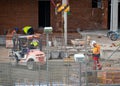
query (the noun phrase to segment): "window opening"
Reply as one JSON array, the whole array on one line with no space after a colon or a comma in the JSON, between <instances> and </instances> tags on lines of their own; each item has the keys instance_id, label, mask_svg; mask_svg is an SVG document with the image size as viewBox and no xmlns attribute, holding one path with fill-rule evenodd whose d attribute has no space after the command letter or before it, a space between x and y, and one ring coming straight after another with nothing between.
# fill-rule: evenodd
<instances>
[{"instance_id":1,"label":"window opening","mask_svg":"<svg viewBox=\"0 0 120 86\"><path fill-rule=\"evenodd\" d=\"M102 0L92 0L92 8L101 8L102 6Z\"/></svg>"}]
</instances>

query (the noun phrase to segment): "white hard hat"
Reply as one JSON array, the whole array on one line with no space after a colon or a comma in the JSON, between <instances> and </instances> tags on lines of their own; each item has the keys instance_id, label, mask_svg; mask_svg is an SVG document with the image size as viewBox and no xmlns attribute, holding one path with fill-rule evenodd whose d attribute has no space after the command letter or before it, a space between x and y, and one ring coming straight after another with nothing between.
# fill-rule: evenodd
<instances>
[{"instance_id":1,"label":"white hard hat","mask_svg":"<svg viewBox=\"0 0 120 86\"><path fill-rule=\"evenodd\" d=\"M97 42L93 40L91 43L92 45L96 43Z\"/></svg>"}]
</instances>

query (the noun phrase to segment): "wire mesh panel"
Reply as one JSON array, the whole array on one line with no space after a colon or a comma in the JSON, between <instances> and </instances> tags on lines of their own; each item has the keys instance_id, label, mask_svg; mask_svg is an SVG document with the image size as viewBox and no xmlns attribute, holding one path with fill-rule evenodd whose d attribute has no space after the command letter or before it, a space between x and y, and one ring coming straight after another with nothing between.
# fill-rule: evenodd
<instances>
[{"instance_id":1,"label":"wire mesh panel","mask_svg":"<svg viewBox=\"0 0 120 86\"><path fill-rule=\"evenodd\" d=\"M0 63L0 86L2 85L3 86L13 86L12 80L12 76L11 71L12 73L12 68L10 64L8 63Z\"/></svg>"},{"instance_id":2,"label":"wire mesh panel","mask_svg":"<svg viewBox=\"0 0 120 86\"><path fill-rule=\"evenodd\" d=\"M80 63L66 63L61 60L62 61L58 60L52 60L48 61L45 65L34 64L34 69L32 70L27 69L27 67L25 66L19 65L13 66L9 64L9 67L8 66L4 66L0 67L3 68L0 70L3 70L7 71L3 73L7 74L6 79L0 84L3 85L4 83L8 83L8 84L10 83L14 86L30 85L34 86L35 85L42 86L46 85L44 86L80 86L80 84L84 84L85 83L85 79L84 74L82 77L81 74L81 67L84 71L84 69ZM9 83L8 82L7 80L8 78L8 73L9 75L9 81L10 79ZM8 68L10 68L8 72L7 70ZM3 75L4 74L1 74L1 78ZM80 78L83 77L82 79Z\"/></svg>"},{"instance_id":3,"label":"wire mesh panel","mask_svg":"<svg viewBox=\"0 0 120 86\"><path fill-rule=\"evenodd\" d=\"M58 85L63 86L61 85L66 86L80 86L80 70L81 72L80 68L80 64L70 63L65 63L62 61L49 61L47 65L47 70L46 70L48 74L46 77L47 82L50 84L54 86L54 84L57 84L57 86L60 86Z\"/></svg>"},{"instance_id":4,"label":"wire mesh panel","mask_svg":"<svg viewBox=\"0 0 120 86\"><path fill-rule=\"evenodd\" d=\"M37 63L34 64L34 69L29 69L24 65L18 65L14 66L10 64L12 63L0 63L0 86L120 86L120 70L119 66L120 66L119 62L114 62L115 63L114 65L110 66L103 65L103 66L102 70L93 70L92 67L91 62L87 63L81 62L65 62L62 60L48 60L46 64L42 65ZM110 61L106 63L108 64L113 63L113 62L114 61Z\"/></svg>"},{"instance_id":5,"label":"wire mesh panel","mask_svg":"<svg viewBox=\"0 0 120 86\"><path fill-rule=\"evenodd\" d=\"M94 66L90 64L88 65L87 66L87 71L86 69L87 75L87 79L88 83L87 81L88 86L90 85L88 84L91 84L97 86L120 86L120 77L119 75L120 71L120 67L119 69L120 65L120 62L115 60L108 60L106 61L102 60L101 62L102 66L102 69L100 70L96 69L96 70L91 69L93 68L89 69L90 65L92 67ZM89 73L91 74L88 74Z\"/></svg>"},{"instance_id":6,"label":"wire mesh panel","mask_svg":"<svg viewBox=\"0 0 120 86\"><path fill-rule=\"evenodd\" d=\"M66 79L66 83L68 83L68 85L76 86L80 86L85 85L86 82L85 77L86 79L85 74L85 72L86 68L85 70L85 65L81 63L77 63L79 62L75 63L66 63L70 65L66 68L67 70L66 74L67 73Z\"/></svg>"},{"instance_id":7,"label":"wire mesh panel","mask_svg":"<svg viewBox=\"0 0 120 86\"><path fill-rule=\"evenodd\" d=\"M5 45L5 40L6 40L5 36L6 37L5 35L0 35L0 45Z\"/></svg>"},{"instance_id":8,"label":"wire mesh panel","mask_svg":"<svg viewBox=\"0 0 120 86\"><path fill-rule=\"evenodd\" d=\"M45 77L47 73L45 72L47 71L41 70L40 72L40 68L38 63L34 63L36 64L33 64L33 68L32 69L28 69L27 66L28 65L19 65L21 64L13 65L12 68L12 79L15 86L31 86L38 85L38 86L41 84L39 83L43 81L46 82L46 81ZM40 77L41 72L42 74Z\"/></svg>"}]
</instances>

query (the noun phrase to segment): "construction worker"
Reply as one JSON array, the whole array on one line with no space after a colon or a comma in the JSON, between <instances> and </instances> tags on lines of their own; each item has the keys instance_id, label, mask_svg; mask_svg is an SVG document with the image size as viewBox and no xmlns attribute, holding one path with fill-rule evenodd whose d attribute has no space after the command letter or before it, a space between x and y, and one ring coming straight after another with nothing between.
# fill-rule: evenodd
<instances>
[{"instance_id":1,"label":"construction worker","mask_svg":"<svg viewBox=\"0 0 120 86\"><path fill-rule=\"evenodd\" d=\"M25 26L24 28L23 26L23 31L26 35L30 35L34 34L34 30L33 30L32 26Z\"/></svg>"},{"instance_id":2,"label":"construction worker","mask_svg":"<svg viewBox=\"0 0 120 86\"><path fill-rule=\"evenodd\" d=\"M17 38L18 28L14 28L11 34L12 34L13 45L13 49L16 49L17 47L16 48L17 44Z\"/></svg>"},{"instance_id":3,"label":"construction worker","mask_svg":"<svg viewBox=\"0 0 120 86\"><path fill-rule=\"evenodd\" d=\"M102 67L100 63L99 64L100 54L100 45L95 42L97 41L92 41L92 47L93 45L92 52L94 64L93 70L94 69L97 70L95 69L101 70Z\"/></svg>"}]
</instances>

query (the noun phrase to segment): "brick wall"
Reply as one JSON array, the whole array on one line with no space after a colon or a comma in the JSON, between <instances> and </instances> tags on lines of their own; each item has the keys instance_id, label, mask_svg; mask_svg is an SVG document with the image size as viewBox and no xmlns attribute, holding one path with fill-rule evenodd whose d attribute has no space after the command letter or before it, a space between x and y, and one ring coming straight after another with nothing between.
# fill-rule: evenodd
<instances>
[{"instance_id":1,"label":"brick wall","mask_svg":"<svg viewBox=\"0 0 120 86\"><path fill-rule=\"evenodd\" d=\"M2 34L6 31L10 31L12 28L17 27L21 29L26 25L32 25L34 29L35 27L35 30L38 26L38 5L37 0L0 0L0 34Z\"/></svg>"},{"instance_id":2,"label":"brick wall","mask_svg":"<svg viewBox=\"0 0 120 86\"><path fill-rule=\"evenodd\" d=\"M20 28L20 33L22 28L22 27L26 25L32 25L35 30L39 29L38 28L38 0L0 0L0 34L4 34L7 31L11 30L15 27L16 27ZM75 31L76 31L76 28L81 28L83 30L103 29L107 29L107 12L104 10L97 8L92 8L91 0L69 0L70 7L71 13L72 14L68 15L68 32ZM54 7L51 2L51 25L53 28L55 32L62 32L63 30L63 19L61 15L61 13L57 15L55 15L55 7ZM102 15L103 10L105 12L106 12L105 16ZM108 0L103 0L106 1ZM53 0L55 1L57 0Z\"/></svg>"},{"instance_id":3,"label":"brick wall","mask_svg":"<svg viewBox=\"0 0 120 86\"><path fill-rule=\"evenodd\" d=\"M104 9L96 8L92 8L92 0L69 0L70 8L70 15L68 15L68 32L74 31L75 32L77 28L81 28L81 30L96 30L107 29L107 13ZM62 17L60 15L62 14L57 14L59 15L52 15L52 24L54 27L55 31L61 31L63 28L64 27L60 25L64 25L60 23L64 23L62 21ZM105 3L107 3L107 0L104 0ZM105 15L102 15L104 11ZM53 14L55 13L53 12L52 12ZM105 5L107 4L102 4Z\"/></svg>"}]
</instances>

